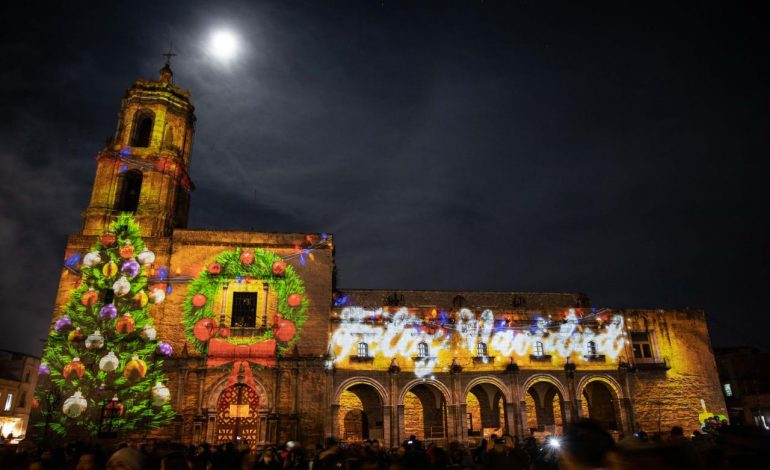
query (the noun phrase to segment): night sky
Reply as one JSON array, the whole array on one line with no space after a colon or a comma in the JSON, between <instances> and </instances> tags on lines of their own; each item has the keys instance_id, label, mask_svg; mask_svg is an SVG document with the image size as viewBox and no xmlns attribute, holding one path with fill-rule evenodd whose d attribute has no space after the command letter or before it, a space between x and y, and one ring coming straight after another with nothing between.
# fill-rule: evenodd
<instances>
[{"instance_id":1,"label":"night sky","mask_svg":"<svg viewBox=\"0 0 770 470\"><path fill-rule=\"evenodd\" d=\"M90 195L97 153L115 129L121 96L136 78L155 78L171 41L178 55L172 62L177 85L190 90L198 119L190 172L198 189L193 193L190 227L334 233L341 288L432 289L586 292L596 307L701 308L708 313L714 344L763 346L770 322L766 301L770 283L768 152L770 145L770 12L767 5L707 2L562 2L533 1L395 2L389 0L221 2L188 0L175 2L16 2L0 17L0 158L3 183L0 187L0 348L39 354L51 316L67 234L77 232ZM225 28L240 38L240 51L229 64L212 57L205 48L213 31Z\"/></svg>"}]
</instances>

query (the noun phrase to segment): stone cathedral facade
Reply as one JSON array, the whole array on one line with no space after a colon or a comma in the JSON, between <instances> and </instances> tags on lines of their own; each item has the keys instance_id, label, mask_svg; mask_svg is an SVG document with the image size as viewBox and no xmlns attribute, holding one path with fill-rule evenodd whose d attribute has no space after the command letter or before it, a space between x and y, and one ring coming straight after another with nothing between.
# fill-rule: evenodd
<instances>
[{"instance_id":1,"label":"stone cathedral facade","mask_svg":"<svg viewBox=\"0 0 770 470\"><path fill-rule=\"evenodd\" d=\"M336 289L333 236L317 233L271 233L186 228L190 194L194 187L189 170L195 120L190 94L173 83L171 69L166 65L157 80L139 80L124 94L113 141L96 156L96 174L90 201L83 214L83 231L69 236L65 258L87 251L121 211L135 214L144 241L156 255L149 274L167 292L165 302L151 307L157 335L173 347L173 355L163 362L176 418L151 436L189 443L247 440L254 445L294 440L312 444L329 435L346 440L379 439L391 447L413 435L430 442L468 441L495 433L520 435L559 433L565 424L584 416L596 419L612 432L665 431L674 425L697 429L701 413L726 414L704 314L693 310L623 310L592 307L586 295L573 293L457 292ZM63 268L55 305L63 305L79 281L78 272ZM261 263L269 267L265 276L248 275L242 268ZM61 314L55 307L51 325Z\"/></svg>"}]
</instances>

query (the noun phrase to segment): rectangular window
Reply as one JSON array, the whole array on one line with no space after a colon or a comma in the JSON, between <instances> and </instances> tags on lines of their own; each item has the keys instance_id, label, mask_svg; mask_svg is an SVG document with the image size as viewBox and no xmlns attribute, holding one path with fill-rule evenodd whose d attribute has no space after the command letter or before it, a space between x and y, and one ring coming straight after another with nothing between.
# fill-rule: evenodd
<instances>
[{"instance_id":1,"label":"rectangular window","mask_svg":"<svg viewBox=\"0 0 770 470\"><path fill-rule=\"evenodd\" d=\"M732 397L733 395L731 387L731 384L727 383L726 382L723 386L724 392L726 397Z\"/></svg>"},{"instance_id":2,"label":"rectangular window","mask_svg":"<svg viewBox=\"0 0 770 470\"><path fill-rule=\"evenodd\" d=\"M543 356L544 354L544 348L543 343L538 341L538 342L535 343L535 355L538 356Z\"/></svg>"},{"instance_id":3,"label":"rectangular window","mask_svg":"<svg viewBox=\"0 0 770 470\"><path fill-rule=\"evenodd\" d=\"M252 328L256 327L257 305L257 292L234 292L233 295L231 324L232 327L243 327Z\"/></svg>"},{"instance_id":4,"label":"rectangular window","mask_svg":"<svg viewBox=\"0 0 770 470\"><path fill-rule=\"evenodd\" d=\"M3 409L3 411L7 412L10 411L13 403L13 394L8 392Z\"/></svg>"},{"instance_id":5,"label":"rectangular window","mask_svg":"<svg viewBox=\"0 0 770 470\"><path fill-rule=\"evenodd\" d=\"M18 406L21 408L25 408L26 406L26 391L23 391L20 397L20 400Z\"/></svg>"},{"instance_id":6,"label":"rectangular window","mask_svg":"<svg viewBox=\"0 0 770 470\"><path fill-rule=\"evenodd\" d=\"M634 357L642 359L649 359L653 358L652 350L650 341L649 332L633 332L630 334L633 347Z\"/></svg>"}]
</instances>

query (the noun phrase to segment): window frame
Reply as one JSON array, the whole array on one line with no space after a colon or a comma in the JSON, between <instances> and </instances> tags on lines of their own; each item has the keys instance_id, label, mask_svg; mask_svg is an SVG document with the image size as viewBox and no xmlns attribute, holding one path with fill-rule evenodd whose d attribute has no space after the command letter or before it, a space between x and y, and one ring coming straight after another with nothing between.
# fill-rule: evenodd
<instances>
[{"instance_id":1,"label":"window frame","mask_svg":"<svg viewBox=\"0 0 770 470\"><path fill-rule=\"evenodd\" d=\"M357 357L360 358L366 358L370 357L369 354L369 347L368 343L364 341L360 341L358 344L358 348Z\"/></svg>"},{"instance_id":2,"label":"window frame","mask_svg":"<svg viewBox=\"0 0 770 470\"><path fill-rule=\"evenodd\" d=\"M257 325L259 298L258 292L253 292L244 291L240 292L233 292L230 308L230 324L231 328L256 328ZM239 299L245 299L248 298L253 299L253 310L246 311L246 308L242 306L243 302ZM236 318L249 320L237 325ZM236 313L236 307L238 307L238 311Z\"/></svg>"}]
</instances>

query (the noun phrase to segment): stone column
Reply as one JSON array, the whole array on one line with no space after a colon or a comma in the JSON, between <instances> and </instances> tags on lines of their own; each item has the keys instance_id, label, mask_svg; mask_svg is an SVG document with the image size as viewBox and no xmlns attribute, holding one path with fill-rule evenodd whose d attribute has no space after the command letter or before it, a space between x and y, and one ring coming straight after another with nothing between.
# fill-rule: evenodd
<instances>
[{"instance_id":1,"label":"stone column","mask_svg":"<svg viewBox=\"0 0 770 470\"><path fill-rule=\"evenodd\" d=\"M324 369L325 379L324 398L326 403L331 403L334 396L334 370ZM336 416L333 418L331 414L327 414L324 420L324 437L335 436L334 428L337 426L336 421Z\"/></svg>"},{"instance_id":2,"label":"stone column","mask_svg":"<svg viewBox=\"0 0 770 470\"><path fill-rule=\"evenodd\" d=\"M516 423L514 417L516 414L516 408L514 403L505 403L505 420L506 418L505 427L505 432L509 434L518 434L518 430L516 428Z\"/></svg>"},{"instance_id":3,"label":"stone column","mask_svg":"<svg viewBox=\"0 0 770 470\"><path fill-rule=\"evenodd\" d=\"M636 426L632 396L628 379L628 373L623 369L619 374L620 384L622 388L623 398L619 397L622 423L620 427L624 432L631 433L636 432Z\"/></svg>"},{"instance_id":4,"label":"stone column","mask_svg":"<svg viewBox=\"0 0 770 470\"><path fill-rule=\"evenodd\" d=\"M403 404L397 405L396 422L396 432L397 432L395 441L396 445L400 444L404 437L405 433L405 409Z\"/></svg>"},{"instance_id":5,"label":"stone column","mask_svg":"<svg viewBox=\"0 0 770 470\"><path fill-rule=\"evenodd\" d=\"M525 399L519 402L519 411L517 416L518 424L518 428L522 439L529 436L530 432L528 427L528 411Z\"/></svg>"},{"instance_id":6,"label":"stone column","mask_svg":"<svg viewBox=\"0 0 770 470\"><path fill-rule=\"evenodd\" d=\"M523 424L521 418L520 407L520 403L523 402L519 388L519 379L518 368L511 366L511 371L509 374L509 386L510 386L512 402L509 408L510 412L509 425L509 430L508 432L517 436L521 439L524 437L523 430Z\"/></svg>"},{"instance_id":7,"label":"stone column","mask_svg":"<svg viewBox=\"0 0 770 470\"><path fill-rule=\"evenodd\" d=\"M565 413L565 425L572 422L577 419L578 413L575 407L577 401L575 379L575 368L574 364L568 362L565 366L566 381L568 397L563 397L564 401L563 405Z\"/></svg>"},{"instance_id":8,"label":"stone column","mask_svg":"<svg viewBox=\"0 0 770 470\"><path fill-rule=\"evenodd\" d=\"M384 445L386 449L390 449L393 445L392 426L391 422L393 409L392 405L384 405L383 408L383 435Z\"/></svg>"},{"instance_id":9,"label":"stone column","mask_svg":"<svg viewBox=\"0 0 770 470\"><path fill-rule=\"evenodd\" d=\"M459 404L458 410L458 424L460 429L459 440L463 443L467 443L468 439L467 420L467 404L463 402Z\"/></svg>"},{"instance_id":10,"label":"stone column","mask_svg":"<svg viewBox=\"0 0 770 470\"><path fill-rule=\"evenodd\" d=\"M334 437L339 438L338 419L339 415L340 405L338 404L331 404L330 407L329 419L331 424L330 429L330 436Z\"/></svg>"},{"instance_id":11,"label":"stone column","mask_svg":"<svg viewBox=\"0 0 770 470\"><path fill-rule=\"evenodd\" d=\"M619 404L620 414L619 418L621 422L619 423L620 431L624 432L631 433L635 432L635 428L633 414L633 410L632 403L630 398L621 398Z\"/></svg>"}]
</instances>

